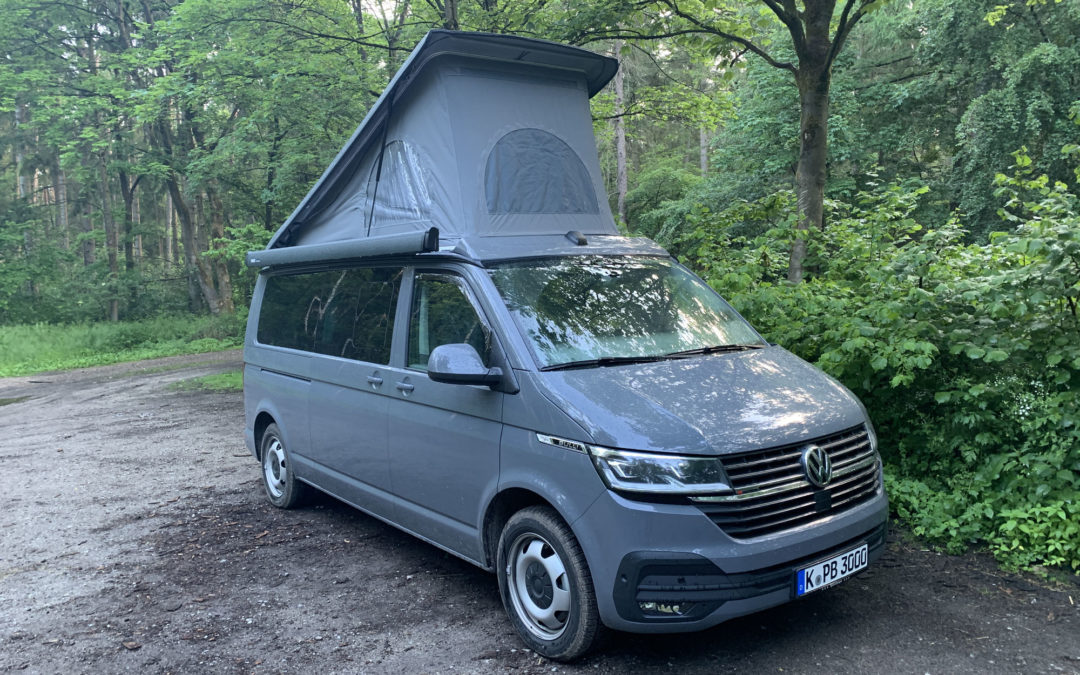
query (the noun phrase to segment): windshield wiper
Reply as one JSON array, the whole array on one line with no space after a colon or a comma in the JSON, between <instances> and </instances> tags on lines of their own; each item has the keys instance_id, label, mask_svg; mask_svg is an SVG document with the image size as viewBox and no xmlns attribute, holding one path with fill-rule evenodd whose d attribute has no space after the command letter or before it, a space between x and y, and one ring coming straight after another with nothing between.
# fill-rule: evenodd
<instances>
[{"instance_id":1,"label":"windshield wiper","mask_svg":"<svg viewBox=\"0 0 1080 675\"><path fill-rule=\"evenodd\" d=\"M667 355L663 356L608 356L592 359L580 360L545 366L540 368L541 371L551 371L569 369L612 366L616 365L648 363L666 360L670 357Z\"/></svg>"},{"instance_id":2,"label":"windshield wiper","mask_svg":"<svg viewBox=\"0 0 1080 675\"><path fill-rule=\"evenodd\" d=\"M666 354L667 357L676 357L700 355L729 352L733 352L764 348L768 345L758 343L752 344L739 344L719 345L709 346L698 348L673 352Z\"/></svg>"}]
</instances>

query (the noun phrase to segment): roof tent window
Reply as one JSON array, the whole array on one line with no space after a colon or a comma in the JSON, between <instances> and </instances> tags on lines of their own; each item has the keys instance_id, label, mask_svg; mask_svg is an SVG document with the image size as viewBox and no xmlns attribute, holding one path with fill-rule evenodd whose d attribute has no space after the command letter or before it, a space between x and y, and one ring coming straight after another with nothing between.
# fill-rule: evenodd
<instances>
[{"instance_id":1,"label":"roof tent window","mask_svg":"<svg viewBox=\"0 0 1080 675\"><path fill-rule=\"evenodd\" d=\"M486 166L485 187L488 211L492 214L595 214L600 212L591 179L582 161L567 143L550 133L537 129L530 128L512 131L501 138L491 152Z\"/></svg>"},{"instance_id":2,"label":"roof tent window","mask_svg":"<svg viewBox=\"0 0 1080 675\"><path fill-rule=\"evenodd\" d=\"M377 191L375 185L378 169L378 162L372 167L367 194L375 194L374 227L380 227L403 223L429 220L431 201L426 179L427 173L425 166L414 146L404 141L396 140L387 144L382 161L383 165Z\"/></svg>"}]
</instances>

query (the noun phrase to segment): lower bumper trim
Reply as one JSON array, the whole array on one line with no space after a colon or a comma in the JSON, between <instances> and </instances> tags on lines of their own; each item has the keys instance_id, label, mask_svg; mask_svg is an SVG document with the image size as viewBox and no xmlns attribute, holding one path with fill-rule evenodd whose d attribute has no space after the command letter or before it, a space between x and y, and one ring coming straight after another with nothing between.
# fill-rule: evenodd
<instances>
[{"instance_id":1,"label":"lower bumper trim","mask_svg":"<svg viewBox=\"0 0 1080 675\"><path fill-rule=\"evenodd\" d=\"M884 550L887 524L883 524L868 532L830 548L805 557L751 572L727 574L707 558L696 554L648 551L632 552L623 557L618 569L613 596L616 609L621 617L627 621L653 623L674 623L700 620L715 611L726 602L757 597L787 589L792 600L795 596L795 576L798 569L864 543L868 545L870 562L876 560Z\"/></svg>"}]
</instances>

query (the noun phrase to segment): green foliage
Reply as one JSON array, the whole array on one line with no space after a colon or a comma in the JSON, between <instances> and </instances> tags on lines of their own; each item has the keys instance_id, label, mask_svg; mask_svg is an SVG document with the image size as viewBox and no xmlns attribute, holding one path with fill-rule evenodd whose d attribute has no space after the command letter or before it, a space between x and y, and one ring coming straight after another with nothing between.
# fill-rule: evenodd
<instances>
[{"instance_id":1,"label":"green foliage","mask_svg":"<svg viewBox=\"0 0 1080 675\"><path fill-rule=\"evenodd\" d=\"M250 305L255 283L258 276L258 270L246 267L245 260L247 252L264 249L274 233L257 224L249 224L241 227L226 227L226 237L213 241L214 248L205 255L225 260L232 272L234 303L239 307L246 307Z\"/></svg>"},{"instance_id":2,"label":"green foliage","mask_svg":"<svg viewBox=\"0 0 1080 675\"><path fill-rule=\"evenodd\" d=\"M635 225L635 229L646 236L656 236L664 224L664 219L658 215L666 202L681 199L686 192L700 181L700 176L676 164L666 163L644 171L636 177L635 187L627 192L626 199L627 219Z\"/></svg>"},{"instance_id":3,"label":"green foliage","mask_svg":"<svg viewBox=\"0 0 1080 675\"><path fill-rule=\"evenodd\" d=\"M927 188L892 184L859 194L853 203L830 202L829 229L811 238L808 268L814 271L805 283L793 287L784 281L786 251L793 234L789 219L756 238L732 234L749 218L767 222L775 205L791 202L788 193L698 216L696 227L679 238L685 258L765 334L840 379L864 400L879 429L895 511L916 530L954 552L981 541L1009 566L1054 565L1080 569L1080 323L1080 203L1068 186L1031 173L1031 158L1017 153L1015 175L996 178L1003 219L1012 231L993 235L987 245L964 244L965 232L956 218L929 232L911 217Z\"/></svg>"},{"instance_id":4,"label":"green foliage","mask_svg":"<svg viewBox=\"0 0 1080 675\"><path fill-rule=\"evenodd\" d=\"M243 376L240 370L226 372L182 380L171 384L170 388L177 391L200 391L223 392L240 392L243 388Z\"/></svg>"},{"instance_id":5,"label":"green foliage","mask_svg":"<svg viewBox=\"0 0 1080 675\"><path fill-rule=\"evenodd\" d=\"M242 344L246 312L240 315L211 317L194 317L187 315L160 316L153 319L110 323L85 323L62 325L33 324L0 327L0 378L40 372L78 368L182 354L200 353L235 348Z\"/></svg>"}]
</instances>

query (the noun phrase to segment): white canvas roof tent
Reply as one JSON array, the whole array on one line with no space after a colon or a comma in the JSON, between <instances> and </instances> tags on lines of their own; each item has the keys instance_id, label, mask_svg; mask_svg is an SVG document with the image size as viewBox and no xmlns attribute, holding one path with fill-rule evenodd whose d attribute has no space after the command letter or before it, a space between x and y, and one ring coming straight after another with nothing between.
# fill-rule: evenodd
<instances>
[{"instance_id":1,"label":"white canvas roof tent","mask_svg":"<svg viewBox=\"0 0 1080 675\"><path fill-rule=\"evenodd\" d=\"M588 101L616 74L618 61L583 49L519 36L435 30L422 39L327 170L262 251L248 253L248 265L255 267L442 250L478 260L571 252L664 252L649 240L619 237L603 187Z\"/></svg>"}]
</instances>

